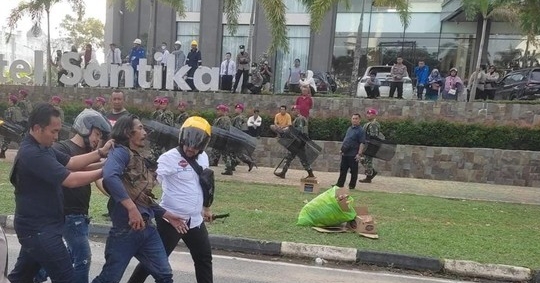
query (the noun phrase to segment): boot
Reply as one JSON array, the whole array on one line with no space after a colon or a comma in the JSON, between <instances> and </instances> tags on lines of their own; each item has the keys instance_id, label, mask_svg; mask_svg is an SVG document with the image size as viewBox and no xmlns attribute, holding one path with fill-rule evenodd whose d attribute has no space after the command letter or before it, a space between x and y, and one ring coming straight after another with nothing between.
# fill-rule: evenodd
<instances>
[{"instance_id":1,"label":"boot","mask_svg":"<svg viewBox=\"0 0 540 283\"><path fill-rule=\"evenodd\" d=\"M233 174L232 170L226 170L220 174L224 175L233 175Z\"/></svg>"},{"instance_id":2,"label":"boot","mask_svg":"<svg viewBox=\"0 0 540 283\"><path fill-rule=\"evenodd\" d=\"M316 178L313 173L313 170L311 169L307 170L306 170L308 174L309 175L303 178L301 178L302 183L303 182L311 179L316 179Z\"/></svg>"},{"instance_id":3,"label":"boot","mask_svg":"<svg viewBox=\"0 0 540 283\"><path fill-rule=\"evenodd\" d=\"M253 167L258 168L256 164L252 161L248 163L248 172L251 172L253 168Z\"/></svg>"},{"instance_id":4,"label":"boot","mask_svg":"<svg viewBox=\"0 0 540 283\"><path fill-rule=\"evenodd\" d=\"M377 175L377 171L373 170L373 173L371 175L367 175L365 179L358 181L361 183L371 183L373 178Z\"/></svg>"},{"instance_id":5,"label":"boot","mask_svg":"<svg viewBox=\"0 0 540 283\"><path fill-rule=\"evenodd\" d=\"M286 173L288 170L288 166L284 166L281 172L279 173L274 172L274 175L279 177L283 179L285 179Z\"/></svg>"},{"instance_id":6,"label":"boot","mask_svg":"<svg viewBox=\"0 0 540 283\"><path fill-rule=\"evenodd\" d=\"M0 152L0 159L5 159L6 157L5 152L7 151L3 150L1 151Z\"/></svg>"},{"instance_id":7,"label":"boot","mask_svg":"<svg viewBox=\"0 0 540 283\"><path fill-rule=\"evenodd\" d=\"M209 166L212 167L217 167L218 165L218 161L219 160L216 159L212 160L212 162L210 162Z\"/></svg>"}]
</instances>

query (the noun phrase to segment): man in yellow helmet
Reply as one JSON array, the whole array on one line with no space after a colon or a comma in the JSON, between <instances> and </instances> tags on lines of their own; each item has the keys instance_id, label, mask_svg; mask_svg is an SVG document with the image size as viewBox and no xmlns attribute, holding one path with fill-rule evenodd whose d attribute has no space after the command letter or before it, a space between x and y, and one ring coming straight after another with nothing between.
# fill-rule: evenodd
<instances>
[{"instance_id":1,"label":"man in yellow helmet","mask_svg":"<svg viewBox=\"0 0 540 283\"><path fill-rule=\"evenodd\" d=\"M209 157L204 151L210 140L211 128L210 124L202 117L195 116L187 119L181 127L179 136L178 147L171 149L158 158L157 179L161 184L163 191L160 206L187 220L188 231L183 234L178 232L176 228L163 219L156 219L157 228L168 256L178 244L181 238L188 248L194 261L196 281L198 283L213 283L211 248L207 230L204 223L212 221L212 214L210 209L213 199L213 171L209 169ZM128 282L133 283L143 283L150 273L139 263Z\"/></svg>"},{"instance_id":2,"label":"man in yellow helmet","mask_svg":"<svg viewBox=\"0 0 540 283\"><path fill-rule=\"evenodd\" d=\"M198 44L196 40L191 41L191 49L187 56L186 62L186 66L187 65L191 67L189 71L187 72L187 76L186 83L188 84L192 91L196 91L197 90L194 84L193 80L194 74L198 67L201 66L202 62L201 52L198 48Z\"/></svg>"}]
</instances>

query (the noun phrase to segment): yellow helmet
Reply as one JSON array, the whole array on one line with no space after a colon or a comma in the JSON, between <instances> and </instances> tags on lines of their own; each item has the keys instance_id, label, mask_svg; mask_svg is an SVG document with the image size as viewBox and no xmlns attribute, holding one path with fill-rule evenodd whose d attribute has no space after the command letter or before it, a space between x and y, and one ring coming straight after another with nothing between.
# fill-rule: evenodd
<instances>
[{"instance_id":1,"label":"yellow helmet","mask_svg":"<svg viewBox=\"0 0 540 283\"><path fill-rule=\"evenodd\" d=\"M198 42L195 40L194 39L191 43L191 45L195 45L198 46Z\"/></svg>"},{"instance_id":2,"label":"yellow helmet","mask_svg":"<svg viewBox=\"0 0 540 283\"><path fill-rule=\"evenodd\" d=\"M179 141L180 146L186 146L191 148L195 148L201 151L205 149L208 144L210 140L211 132L211 126L208 121L201 117L197 116L194 116L187 119L180 128Z\"/></svg>"}]
</instances>

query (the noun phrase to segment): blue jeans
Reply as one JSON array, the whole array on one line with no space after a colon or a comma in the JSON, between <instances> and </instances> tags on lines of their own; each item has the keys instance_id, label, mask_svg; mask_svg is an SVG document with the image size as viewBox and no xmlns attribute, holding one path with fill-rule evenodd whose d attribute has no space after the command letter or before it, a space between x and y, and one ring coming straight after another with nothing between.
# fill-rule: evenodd
<instances>
[{"instance_id":1,"label":"blue jeans","mask_svg":"<svg viewBox=\"0 0 540 283\"><path fill-rule=\"evenodd\" d=\"M14 268L7 278L13 283L25 283L32 282L40 267L43 267L54 283L74 283L73 268L70 256L67 249L64 244L61 234L50 232L40 232L35 234L25 235L18 235L18 239L21 246L20 252Z\"/></svg>"},{"instance_id":2,"label":"blue jeans","mask_svg":"<svg viewBox=\"0 0 540 283\"><path fill-rule=\"evenodd\" d=\"M91 251L88 238L89 234L89 218L85 215L65 215L65 223L63 233L63 237L66 243L71 256L72 263L74 268L74 282L81 283L89 283L89 274L91 259ZM36 276L34 282L45 282L48 276L43 267Z\"/></svg>"},{"instance_id":3,"label":"blue jeans","mask_svg":"<svg viewBox=\"0 0 540 283\"><path fill-rule=\"evenodd\" d=\"M115 227L111 228L108 238L106 242L105 255L106 261L100 274L91 283L105 283L120 282L124 272L130 261L134 256L154 278L156 283L172 283L172 271L164 247L157 230L154 225L147 225L146 228L140 231L135 231L129 228L119 228Z\"/></svg>"}]
</instances>

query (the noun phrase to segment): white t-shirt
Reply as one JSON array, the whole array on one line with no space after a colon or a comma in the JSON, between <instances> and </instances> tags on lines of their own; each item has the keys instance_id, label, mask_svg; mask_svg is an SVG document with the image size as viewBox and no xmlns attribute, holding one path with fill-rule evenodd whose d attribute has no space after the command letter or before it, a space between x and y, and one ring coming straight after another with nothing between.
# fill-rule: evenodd
<instances>
[{"instance_id":1,"label":"white t-shirt","mask_svg":"<svg viewBox=\"0 0 540 283\"><path fill-rule=\"evenodd\" d=\"M160 205L166 210L187 220L191 217L190 229L199 226L203 221L202 213L203 205L203 196L202 189L199 182L199 176L188 163L180 154L176 148L174 148L161 155L157 161L158 162L157 175L157 180L161 183L163 192ZM197 157L197 162L203 169L209 167L209 161L207 153L203 152Z\"/></svg>"}]
</instances>

